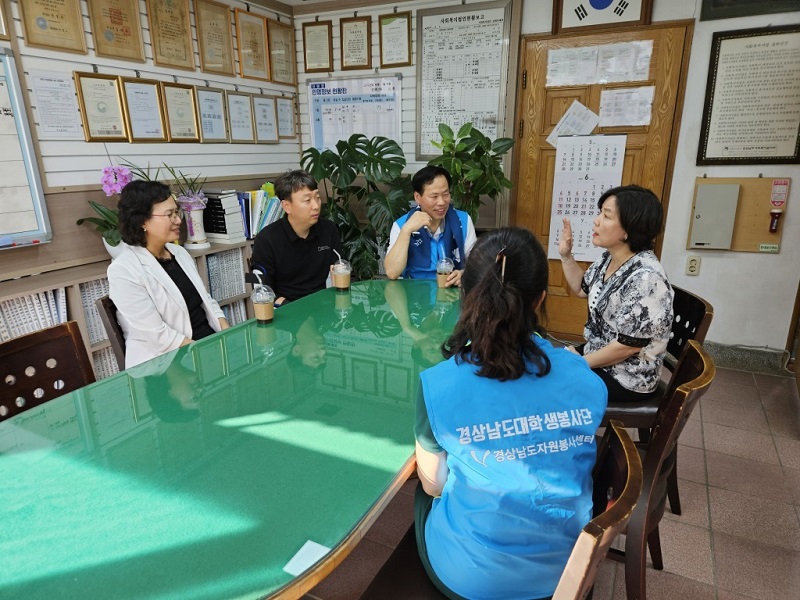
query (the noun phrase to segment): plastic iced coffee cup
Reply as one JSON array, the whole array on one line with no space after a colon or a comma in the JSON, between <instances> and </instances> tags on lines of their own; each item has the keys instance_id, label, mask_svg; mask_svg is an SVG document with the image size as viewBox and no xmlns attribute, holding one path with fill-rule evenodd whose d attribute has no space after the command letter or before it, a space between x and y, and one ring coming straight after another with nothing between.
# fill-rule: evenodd
<instances>
[{"instance_id":1,"label":"plastic iced coffee cup","mask_svg":"<svg viewBox=\"0 0 800 600\"><path fill-rule=\"evenodd\" d=\"M256 319L261 324L271 323L274 318L274 307L275 295L273 291L270 287L263 284L255 284L251 299Z\"/></svg>"},{"instance_id":2,"label":"plastic iced coffee cup","mask_svg":"<svg viewBox=\"0 0 800 600\"><path fill-rule=\"evenodd\" d=\"M351 266L349 262L343 259L340 259L333 264L333 269L332 278L334 287L340 291L344 291L349 290L350 286L351 272Z\"/></svg>"},{"instance_id":3,"label":"plastic iced coffee cup","mask_svg":"<svg viewBox=\"0 0 800 600\"><path fill-rule=\"evenodd\" d=\"M444 257L437 264L437 286L440 288L447 288L447 280L454 269L454 262L450 258Z\"/></svg>"}]
</instances>

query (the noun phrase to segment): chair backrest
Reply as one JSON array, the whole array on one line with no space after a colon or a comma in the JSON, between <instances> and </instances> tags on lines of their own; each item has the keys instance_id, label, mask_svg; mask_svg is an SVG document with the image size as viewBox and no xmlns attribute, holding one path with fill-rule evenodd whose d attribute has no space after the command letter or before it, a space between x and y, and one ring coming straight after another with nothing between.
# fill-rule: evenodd
<instances>
[{"instance_id":1,"label":"chair backrest","mask_svg":"<svg viewBox=\"0 0 800 600\"><path fill-rule=\"evenodd\" d=\"M576 600L586 598L593 586L598 568L613 541L624 529L640 496L643 483L642 463L634 443L620 421L611 421L601 442L593 475L594 485L593 498L596 516L584 528L578 538L553 596L553 600Z\"/></svg>"},{"instance_id":2,"label":"chair backrest","mask_svg":"<svg viewBox=\"0 0 800 600\"><path fill-rule=\"evenodd\" d=\"M96 299L96 305L102 322L108 336L109 341L120 371L125 370L125 341L124 334L117 319L117 308L109 296L104 296Z\"/></svg>"},{"instance_id":3,"label":"chair backrest","mask_svg":"<svg viewBox=\"0 0 800 600\"><path fill-rule=\"evenodd\" d=\"M77 324L74 320L4 342L0 347L0 422L95 381L93 369Z\"/></svg>"},{"instance_id":4,"label":"chair backrest","mask_svg":"<svg viewBox=\"0 0 800 600\"><path fill-rule=\"evenodd\" d=\"M689 340L694 340L702 344L707 333L713 317L713 306L702 298L677 286L673 286L674 295L673 304L673 310L674 316L669 340L667 346L668 355L673 358L666 360L665 364L669 370L673 371Z\"/></svg>"}]
</instances>

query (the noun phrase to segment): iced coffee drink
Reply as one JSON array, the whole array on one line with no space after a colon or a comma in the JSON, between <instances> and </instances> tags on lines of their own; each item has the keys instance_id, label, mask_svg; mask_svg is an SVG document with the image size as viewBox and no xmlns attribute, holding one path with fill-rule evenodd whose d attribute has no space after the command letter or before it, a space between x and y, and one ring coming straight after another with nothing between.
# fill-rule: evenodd
<instances>
[{"instance_id":1,"label":"iced coffee drink","mask_svg":"<svg viewBox=\"0 0 800 600\"><path fill-rule=\"evenodd\" d=\"M343 259L341 259L333 264L332 280L335 288L340 291L344 291L349 290L350 286L351 272L351 266L349 262Z\"/></svg>"},{"instance_id":2,"label":"iced coffee drink","mask_svg":"<svg viewBox=\"0 0 800 600\"><path fill-rule=\"evenodd\" d=\"M437 264L437 286L440 288L446 288L448 278L454 270L454 262L450 258L444 257Z\"/></svg>"}]
</instances>

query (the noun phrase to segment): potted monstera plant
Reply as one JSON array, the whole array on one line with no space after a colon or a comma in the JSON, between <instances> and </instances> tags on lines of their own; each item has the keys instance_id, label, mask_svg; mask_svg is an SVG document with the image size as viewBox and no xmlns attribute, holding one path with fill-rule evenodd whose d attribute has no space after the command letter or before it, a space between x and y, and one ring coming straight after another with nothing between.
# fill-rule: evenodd
<instances>
[{"instance_id":1,"label":"potted monstera plant","mask_svg":"<svg viewBox=\"0 0 800 600\"><path fill-rule=\"evenodd\" d=\"M337 142L335 149L321 151L314 147L304 150L301 160L302 167L314 177L323 188L327 199L323 207L323 214L338 226L345 257L352 264L354 276L359 279L371 279L378 273L380 248L385 247L393 221L408 211L412 194L410 177L401 175L406 163L402 149L395 141L379 136L368 138L362 134L354 134L350 138ZM359 219L359 215L366 216L366 223Z\"/></svg>"}]
</instances>

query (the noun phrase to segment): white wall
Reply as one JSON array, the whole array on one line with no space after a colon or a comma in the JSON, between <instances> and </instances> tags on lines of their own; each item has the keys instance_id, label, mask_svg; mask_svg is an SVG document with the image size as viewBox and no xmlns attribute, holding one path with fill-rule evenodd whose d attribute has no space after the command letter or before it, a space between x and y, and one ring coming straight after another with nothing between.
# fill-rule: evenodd
<instances>
[{"instance_id":1,"label":"white wall","mask_svg":"<svg viewBox=\"0 0 800 600\"><path fill-rule=\"evenodd\" d=\"M653 22L681 19L696 19L686 91L662 253L662 261L671 281L704 297L714 306L715 314L707 339L724 344L736 344L784 349L789 332L800 270L800 165L695 166L706 88L706 82L713 32L800 23L800 12L699 22L700 2L695 0L655 0ZM781 252L777 255L753 253L691 250L702 257L700 275L692 277L683 274L688 253L686 246L695 179L704 175L713 177L789 177L793 179L784 219ZM550 33L552 16L551 3L525 1L523 9L522 34Z\"/></svg>"}]
</instances>

